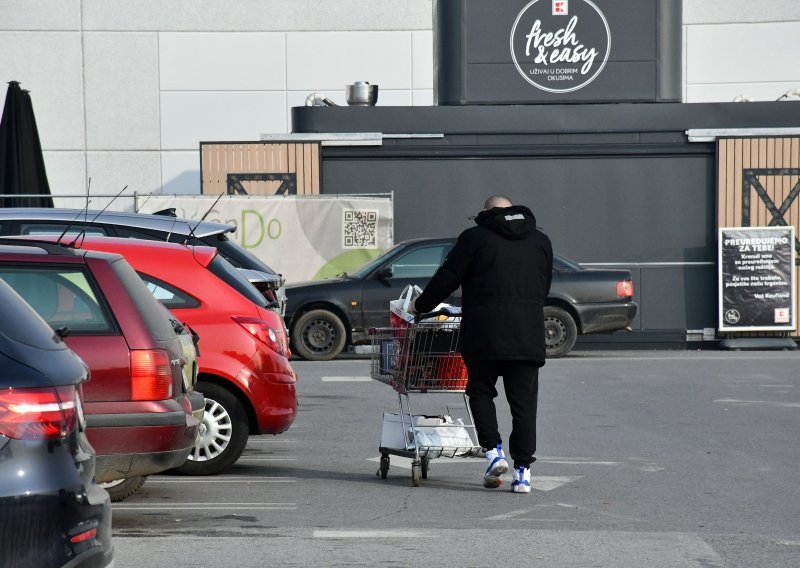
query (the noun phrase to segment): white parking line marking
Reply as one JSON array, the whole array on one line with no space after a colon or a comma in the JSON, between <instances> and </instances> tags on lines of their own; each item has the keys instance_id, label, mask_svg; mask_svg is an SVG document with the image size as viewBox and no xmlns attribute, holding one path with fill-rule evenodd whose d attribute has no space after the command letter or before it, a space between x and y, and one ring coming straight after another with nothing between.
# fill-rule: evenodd
<instances>
[{"instance_id":1,"label":"white parking line marking","mask_svg":"<svg viewBox=\"0 0 800 568\"><path fill-rule=\"evenodd\" d=\"M238 462L247 461L296 461L299 459L296 457L249 457L244 455L237 460Z\"/></svg>"},{"instance_id":2,"label":"white parking line marking","mask_svg":"<svg viewBox=\"0 0 800 568\"><path fill-rule=\"evenodd\" d=\"M568 483L581 479L584 476L532 476L531 481L531 485L533 489L545 492L551 491Z\"/></svg>"},{"instance_id":3,"label":"white parking line marking","mask_svg":"<svg viewBox=\"0 0 800 568\"><path fill-rule=\"evenodd\" d=\"M368 382L372 380L370 377L360 376L322 376L321 379L322 382Z\"/></svg>"},{"instance_id":4,"label":"white parking line marking","mask_svg":"<svg viewBox=\"0 0 800 568\"><path fill-rule=\"evenodd\" d=\"M367 538L371 539L390 538L433 538L436 536L429 532L425 532L409 530L313 530L313 538L345 539L346 538Z\"/></svg>"},{"instance_id":5,"label":"white parking line marking","mask_svg":"<svg viewBox=\"0 0 800 568\"><path fill-rule=\"evenodd\" d=\"M712 402L719 403L749 405L761 405L791 408L800 408L800 403L789 403L773 401L749 400L723 399L717 399Z\"/></svg>"},{"instance_id":6,"label":"white parking line marking","mask_svg":"<svg viewBox=\"0 0 800 568\"><path fill-rule=\"evenodd\" d=\"M148 483L237 483L293 483L297 482L297 478L234 478L222 476L216 479L200 478L188 478L174 479L158 478L148 477Z\"/></svg>"},{"instance_id":7,"label":"white parking line marking","mask_svg":"<svg viewBox=\"0 0 800 568\"><path fill-rule=\"evenodd\" d=\"M555 458L538 458L537 460L545 463L558 464L583 465L618 465L620 462L610 461L597 461L577 459Z\"/></svg>"},{"instance_id":8,"label":"white parking line marking","mask_svg":"<svg viewBox=\"0 0 800 568\"><path fill-rule=\"evenodd\" d=\"M765 359L767 356L755 356L751 354L741 354L738 356L731 353L726 353L725 356L678 356L674 357L666 356L638 357L610 356L585 356L579 355L547 360L547 365L561 365L580 362L593 363L631 361L631 362L654 361L667 361L679 363L692 363L696 361L708 361L729 362L737 364L744 359L748 360ZM782 355L777 353L769 357L770 360L799 359L800 355L796 354L784 354Z\"/></svg>"},{"instance_id":9,"label":"white parking line marking","mask_svg":"<svg viewBox=\"0 0 800 568\"><path fill-rule=\"evenodd\" d=\"M539 457L536 461L551 464L588 465L601 465L606 466L615 465L619 465L619 462L613 461L599 461L586 458L546 457ZM450 459L444 458L433 461L434 465L463 464L485 463L485 458L475 457L462 458L457 457ZM406 469L411 469L412 459L400 456L390 455L390 467L395 466ZM367 458L367 461L378 463L380 462L380 457Z\"/></svg>"},{"instance_id":10,"label":"white parking line marking","mask_svg":"<svg viewBox=\"0 0 800 568\"><path fill-rule=\"evenodd\" d=\"M506 520L514 518L534 511L534 509L524 509L520 510L511 511L507 513L488 517L487 516L486 520Z\"/></svg>"},{"instance_id":11,"label":"white parking line marking","mask_svg":"<svg viewBox=\"0 0 800 568\"><path fill-rule=\"evenodd\" d=\"M155 506L129 506L131 505L122 506L112 505L112 511L146 511L169 510L199 510L203 511L216 510L228 511L233 510L297 510L296 504L252 505L241 506L239 505L205 505L201 506L173 504L175 505Z\"/></svg>"}]
</instances>

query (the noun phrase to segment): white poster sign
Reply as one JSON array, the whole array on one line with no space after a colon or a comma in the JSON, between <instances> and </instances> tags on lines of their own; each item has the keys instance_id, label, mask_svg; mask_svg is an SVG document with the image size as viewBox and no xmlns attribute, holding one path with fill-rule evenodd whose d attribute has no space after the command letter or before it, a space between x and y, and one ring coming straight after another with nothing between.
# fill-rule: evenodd
<instances>
[{"instance_id":1,"label":"white poster sign","mask_svg":"<svg viewBox=\"0 0 800 568\"><path fill-rule=\"evenodd\" d=\"M214 205L217 196L142 196L139 212L148 213L175 207L178 217L199 220L208 212L204 220L232 224L237 230L229 236L276 271L284 275L287 283L323 278L350 271L393 246L393 204L390 196L381 197L353 195L256 197L224 196Z\"/></svg>"}]
</instances>

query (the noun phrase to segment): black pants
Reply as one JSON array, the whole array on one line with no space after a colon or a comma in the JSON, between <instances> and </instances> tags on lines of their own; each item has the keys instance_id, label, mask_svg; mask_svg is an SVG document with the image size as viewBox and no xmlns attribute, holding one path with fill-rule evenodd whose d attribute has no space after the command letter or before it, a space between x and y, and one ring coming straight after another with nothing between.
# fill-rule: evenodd
<instances>
[{"instance_id":1,"label":"black pants","mask_svg":"<svg viewBox=\"0 0 800 568\"><path fill-rule=\"evenodd\" d=\"M509 438L508 455L513 459L515 468L522 466L529 467L535 460L534 454L536 450L536 423L538 392L538 377L539 365L532 362L504 361L482 361L467 363L468 381L466 392L475 423L479 444L486 449L492 449L502 442L498 427L494 399L498 394L496 383L499 376L503 376L504 389L512 416L512 432Z\"/></svg>"}]
</instances>

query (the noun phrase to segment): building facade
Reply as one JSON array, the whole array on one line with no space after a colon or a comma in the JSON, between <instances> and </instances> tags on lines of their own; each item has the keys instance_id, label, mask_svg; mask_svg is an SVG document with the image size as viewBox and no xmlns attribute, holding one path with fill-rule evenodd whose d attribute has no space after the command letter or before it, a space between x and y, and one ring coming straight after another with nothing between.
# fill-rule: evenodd
<instances>
[{"instance_id":1,"label":"building facade","mask_svg":"<svg viewBox=\"0 0 800 568\"><path fill-rule=\"evenodd\" d=\"M0 0L0 81L16 80L31 91L53 195L82 194L91 177L92 193L115 193L127 184L132 191L195 194L200 192L199 142L213 140L258 140L263 133L280 133L292 130L290 108L303 105L309 93L320 92L343 106L345 85L361 79L380 86L378 106L426 106L434 104L433 37L433 1L407 0L401 4L359 0L244 0L232 3L215 0L134 0ZM757 101L771 101L800 86L800 66L786 63L800 47L800 3L790 0L683 0L682 99L686 103L731 101L740 96Z\"/></svg>"}]
</instances>

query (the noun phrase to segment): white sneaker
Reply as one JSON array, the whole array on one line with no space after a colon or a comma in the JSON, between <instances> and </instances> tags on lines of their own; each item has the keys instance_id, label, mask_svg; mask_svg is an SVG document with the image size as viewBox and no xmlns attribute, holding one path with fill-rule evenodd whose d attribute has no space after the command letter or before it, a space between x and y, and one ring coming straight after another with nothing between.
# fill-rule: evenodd
<instances>
[{"instance_id":1,"label":"white sneaker","mask_svg":"<svg viewBox=\"0 0 800 568\"><path fill-rule=\"evenodd\" d=\"M500 444L494 449L486 451L487 468L484 475L483 482L484 487L489 488L498 488L502 483L501 475L508 471L509 467Z\"/></svg>"},{"instance_id":2,"label":"white sneaker","mask_svg":"<svg viewBox=\"0 0 800 568\"><path fill-rule=\"evenodd\" d=\"M513 479L511 487L512 492L519 493L531 493L530 473L530 469L523 466L518 467L513 470Z\"/></svg>"}]
</instances>

